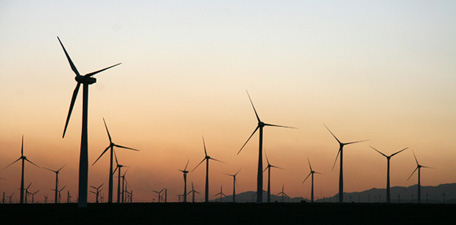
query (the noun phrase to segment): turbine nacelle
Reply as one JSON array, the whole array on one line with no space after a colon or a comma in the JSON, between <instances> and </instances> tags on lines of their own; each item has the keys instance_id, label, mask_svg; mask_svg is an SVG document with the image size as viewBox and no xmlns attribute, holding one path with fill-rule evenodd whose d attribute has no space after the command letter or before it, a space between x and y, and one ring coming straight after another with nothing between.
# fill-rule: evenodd
<instances>
[{"instance_id":1,"label":"turbine nacelle","mask_svg":"<svg viewBox=\"0 0 456 225\"><path fill-rule=\"evenodd\" d=\"M89 76L76 76L75 79L78 83L85 83L90 85L91 84L96 83L96 78Z\"/></svg>"}]
</instances>

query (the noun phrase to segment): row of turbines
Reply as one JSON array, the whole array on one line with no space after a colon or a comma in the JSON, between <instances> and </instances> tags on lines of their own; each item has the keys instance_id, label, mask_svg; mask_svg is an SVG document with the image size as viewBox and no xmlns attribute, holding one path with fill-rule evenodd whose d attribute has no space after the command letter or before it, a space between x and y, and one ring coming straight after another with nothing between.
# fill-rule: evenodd
<instances>
[{"instance_id":1,"label":"row of turbines","mask_svg":"<svg viewBox=\"0 0 456 225\"><path fill-rule=\"evenodd\" d=\"M69 55L59 37L57 37L73 72L76 74L75 79L77 83L72 96L70 105L63 132L62 138L64 138L81 84L83 85L82 118L82 126L79 167L78 198L78 207L82 208L87 207L88 185L88 136L87 132L88 126L88 101L89 85L96 83L96 78L92 77L99 73L119 65L120 63L83 75L80 74ZM247 93L248 97L256 117L258 123L254 130L237 153L239 155L247 144L258 130L259 136L259 148L257 178L256 203L263 203L263 174L267 169L268 173L268 203L270 200L270 169L277 167L269 163L269 159L266 157L268 165L265 170L263 167L263 131L264 127L275 127L295 129L298 128L262 122L260 118L248 92ZM121 171L124 166L118 163L114 147L128 150L139 151L136 149L115 144L112 140L105 120L103 119L110 143L95 161L92 165L96 164L103 155L109 151L110 161L108 188L108 202L113 203L113 177L115 172L118 171L118 187L117 198L119 203L123 194L129 192L121 191ZM333 167L333 169L338 159L340 164L339 175L339 202L343 202L343 154L344 146L366 141L341 142L328 127L325 126L339 144L339 149ZM206 162L205 202L209 202L209 164L210 160L221 162L220 160L208 156L205 142L203 137L203 145L205 155L203 159L193 170L197 168L204 162ZM391 157L407 149L405 148L390 155L389 156L370 146L376 151L387 158L387 202L390 202L390 174L389 167ZM199 193L192 188L191 192L187 193L187 164L184 170L181 170L184 176L184 191L182 196L185 203L187 200L187 194L192 193L192 194ZM319 174L312 169L309 159L309 164L310 172L303 182L305 182L311 176L311 201L314 201L314 174ZM417 166L409 178L418 170L418 202L420 202L420 172L421 168L430 168L419 164L415 156ZM22 141L21 153L21 157L7 166L9 166L22 159L22 171L24 171L24 163L28 162L38 167L38 166L26 158L23 154L23 143ZM46 168L56 174L55 200L57 200L59 191L58 186L58 176L59 172L64 166L57 170L53 170ZM21 189L20 198L22 204L24 197L24 172L22 172L21 179ZM229 175L233 177L233 199L235 202L235 192L236 176L239 172ZM97 202L101 189L101 185L96 187L92 185L93 193L97 195ZM115 158L117 165L113 171L113 161ZM223 196L222 190L218 195ZM278 194L285 195L284 191Z\"/></svg>"}]
</instances>

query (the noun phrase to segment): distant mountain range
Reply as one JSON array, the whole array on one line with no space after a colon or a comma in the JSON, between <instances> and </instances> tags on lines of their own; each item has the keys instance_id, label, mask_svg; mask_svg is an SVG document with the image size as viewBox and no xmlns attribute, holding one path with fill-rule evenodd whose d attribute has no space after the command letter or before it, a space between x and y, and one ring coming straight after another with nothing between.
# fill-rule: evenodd
<instances>
[{"instance_id":1,"label":"distant mountain range","mask_svg":"<svg viewBox=\"0 0 456 225\"><path fill-rule=\"evenodd\" d=\"M456 183L451 183L449 184L441 184L437 186L421 186L421 203L456 203ZM344 193L344 202L369 203L382 203L386 202L386 190L382 189L372 188L372 189L361 192ZM417 202L417 185L406 187L391 187L391 202L396 203L410 203ZM311 200L300 197L289 198L289 196L271 195L271 202L309 202ZM251 191L236 194L236 202L256 202L256 192ZM333 196L328 198L317 199L316 202L338 202L338 194ZM212 202L232 202L232 195L221 198L223 199L217 198L212 200ZM263 202L267 202L267 192L263 190Z\"/></svg>"}]
</instances>

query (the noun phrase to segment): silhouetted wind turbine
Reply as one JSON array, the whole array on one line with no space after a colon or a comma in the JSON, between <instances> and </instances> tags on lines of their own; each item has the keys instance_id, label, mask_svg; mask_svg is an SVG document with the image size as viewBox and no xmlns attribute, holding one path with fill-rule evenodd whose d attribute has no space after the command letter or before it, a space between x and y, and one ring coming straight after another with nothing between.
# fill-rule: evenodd
<instances>
[{"instance_id":1,"label":"silhouetted wind turbine","mask_svg":"<svg viewBox=\"0 0 456 225\"><path fill-rule=\"evenodd\" d=\"M192 189L189 193L188 191L188 194L192 193L192 203L196 202L195 201L195 192L197 194L201 194L199 192L194 189L194 186L192 181Z\"/></svg>"},{"instance_id":2,"label":"silhouetted wind turbine","mask_svg":"<svg viewBox=\"0 0 456 225\"><path fill-rule=\"evenodd\" d=\"M117 190L118 188L117 197L117 203L120 203L121 201L121 181L120 183L121 177L121 168L126 167L128 167L118 163L117 157L115 153L114 154L116 162L116 168L113 172L114 175L115 171L118 171L118 186Z\"/></svg>"},{"instance_id":3,"label":"silhouetted wind turbine","mask_svg":"<svg viewBox=\"0 0 456 225\"><path fill-rule=\"evenodd\" d=\"M281 199L283 203L284 201L284 196L290 197L284 192L284 185L282 185L282 191L277 194L277 195L281 195Z\"/></svg>"},{"instance_id":4,"label":"silhouetted wind turbine","mask_svg":"<svg viewBox=\"0 0 456 225\"><path fill-rule=\"evenodd\" d=\"M237 154L239 154L247 143L248 143L251 138L256 132L258 129L259 131L259 151L257 181L257 203L261 203L264 201L262 200L263 194L263 168L262 164L263 156L262 158L263 142L263 129L265 126L269 126L287 128L291 128L295 129L297 128L278 125L270 124L262 122L256 110L248 92L247 93L249 99L255 113L258 123L258 125L250 136L238 152Z\"/></svg>"},{"instance_id":5,"label":"silhouetted wind turbine","mask_svg":"<svg viewBox=\"0 0 456 225\"><path fill-rule=\"evenodd\" d=\"M157 191L153 190L153 192L157 193L158 197L158 203L160 203L161 197L161 193L166 189L164 188L159 191Z\"/></svg>"},{"instance_id":6,"label":"silhouetted wind turbine","mask_svg":"<svg viewBox=\"0 0 456 225\"><path fill-rule=\"evenodd\" d=\"M79 170L79 182L78 207L87 207L88 181L88 134L87 130L88 126L88 95L89 85L90 85L96 82L96 78L92 77L96 74L116 66L121 64L120 63L110 66L106 68L83 75L80 75L77 69L66 50L59 38L57 37L69 63L72 70L76 75L75 79L77 82L76 88L74 90L71 101L68 114L65 125L63 133L62 138L64 138L71 115L79 89L80 85L83 84L83 89L82 130L81 140Z\"/></svg>"},{"instance_id":7,"label":"silhouetted wind turbine","mask_svg":"<svg viewBox=\"0 0 456 225\"><path fill-rule=\"evenodd\" d=\"M265 154L267 160L267 164L268 164L264 170L263 172L266 172L264 171L268 170L268 189L267 200L268 204L270 201L271 191L270 193L271 189L270 182L271 175L270 171L271 173L271 168L274 168L283 169L281 168L271 164L270 163L267 156L266 151Z\"/></svg>"},{"instance_id":8,"label":"silhouetted wind turbine","mask_svg":"<svg viewBox=\"0 0 456 225\"><path fill-rule=\"evenodd\" d=\"M24 156L24 136L22 136L21 155L18 159L6 166L5 168L7 168L15 163L20 160L22 160L22 168L21 177L20 196L20 204L23 204L24 202L24 185L25 167L25 161L26 161L39 168L40 168L39 166L32 162L33 161L28 160L26 156Z\"/></svg>"},{"instance_id":9,"label":"silhouetted wind turbine","mask_svg":"<svg viewBox=\"0 0 456 225\"><path fill-rule=\"evenodd\" d=\"M62 191L67 187L65 186L63 187L59 190L58 191L58 201L60 204L61 200L61 191Z\"/></svg>"},{"instance_id":10,"label":"silhouetted wind turbine","mask_svg":"<svg viewBox=\"0 0 456 225\"><path fill-rule=\"evenodd\" d=\"M214 196L220 196L219 200L220 198L220 202L222 202L222 198L227 196L223 193L222 189L222 185L221 187L221 191Z\"/></svg>"},{"instance_id":11,"label":"silhouetted wind turbine","mask_svg":"<svg viewBox=\"0 0 456 225\"><path fill-rule=\"evenodd\" d=\"M102 190L102 188L100 188L104 185L102 184L97 187L95 186L89 186L92 188L96 190L97 191L91 191L92 194L93 192L96 196L96 203L99 203L99 195Z\"/></svg>"},{"instance_id":12,"label":"silhouetted wind turbine","mask_svg":"<svg viewBox=\"0 0 456 225\"><path fill-rule=\"evenodd\" d=\"M38 190L32 193L30 193L32 197L32 205L34 202L34 196L41 190Z\"/></svg>"},{"instance_id":13,"label":"silhouetted wind turbine","mask_svg":"<svg viewBox=\"0 0 456 225\"><path fill-rule=\"evenodd\" d=\"M346 145L348 145L362 142L366 141L366 140L350 142L344 143L339 140L331 131L326 125L324 125L332 135L337 141L339 144L339 148L335 161L333 165L333 170L335 165L335 164L340 154L340 164L339 187L339 202L342 203L343 201L343 147Z\"/></svg>"},{"instance_id":14,"label":"silhouetted wind turbine","mask_svg":"<svg viewBox=\"0 0 456 225\"><path fill-rule=\"evenodd\" d=\"M33 183L30 183L25 190L25 202L27 205L28 201L28 197L30 194L30 192L28 190L32 184Z\"/></svg>"},{"instance_id":15,"label":"silhouetted wind turbine","mask_svg":"<svg viewBox=\"0 0 456 225\"><path fill-rule=\"evenodd\" d=\"M113 161L114 147L126 149L135 151L139 151L139 150L132 148L119 145L118 145L114 143L113 142L106 123L103 117L103 121L106 129L110 144L106 147L106 148L94 162L92 165L94 165L109 149L110 151L110 164L109 173L108 200L109 203L112 203L113 199Z\"/></svg>"},{"instance_id":16,"label":"silhouetted wind turbine","mask_svg":"<svg viewBox=\"0 0 456 225\"><path fill-rule=\"evenodd\" d=\"M55 190L55 204L57 204L58 192L58 177L60 170L64 168L65 166L65 165L63 166L57 170L53 170L48 168L43 168L45 169L55 173L56 175Z\"/></svg>"},{"instance_id":17,"label":"silhouetted wind turbine","mask_svg":"<svg viewBox=\"0 0 456 225\"><path fill-rule=\"evenodd\" d=\"M182 170L178 170L183 173L184 182L184 186L183 201L184 203L187 202L187 175L189 171L186 170L189 162L189 160L188 160L186 165L184 169Z\"/></svg>"},{"instance_id":18,"label":"silhouetted wind turbine","mask_svg":"<svg viewBox=\"0 0 456 225\"><path fill-rule=\"evenodd\" d=\"M14 191L9 197L9 201L10 205L12 202L12 198L14 194Z\"/></svg>"},{"instance_id":19,"label":"silhouetted wind turbine","mask_svg":"<svg viewBox=\"0 0 456 225\"><path fill-rule=\"evenodd\" d=\"M392 154L388 156L381 152L375 148L371 146L369 146L387 159L387 174L386 191L386 202L389 203L391 202L390 187L390 161L391 157L392 157L397 154L409 148L407 147L405 148Z\"/></svg>"},{"instance_id":20,"label":"silhouetted wind turbine","mask_svg":"<svg viewBox=\"0 0 456 225\"><path fill-rule=\"evenodd\" d=\"M417 166L415 169L412 173L407 180L409 180L416 171L418 170L418 184L417 189L418 187L417 191L418 197L417 196L418 203L421 203L421 189L420 174L421 168L432 168L430 167L424 166L420 164L419 163L414 153L413 151L413 153Z\"/></svg>"},{"instance_id":21,"label":"silhouetted wind turbine","mask_svg":"<svg viewBox=\"0 0 456 225\"><path fill-rule=\"evenodd\" d=\"M234 174L227 174L225 175L232 176L233 178L233 193L232 198L233 196L233 202L237 201L236 200L236 188L237 182L236 178L237 174L242 170L240 169Z\"/></svg>"},{"instance_id":22,"label":"silhouetted wind turbine","mask_svg":"<svg viewBox=\"0 0 456 225\"><path fill-rule=\"evenodd\" d=\"M203 143L205 156L201 162L193 169L193 171L200 165L205 161L206 161L206 175L205 192L205 202L207 203L209 199L208 200L209 190L209 161L212 160L224 163L222 161L218 160L207 155L207 152L204 137L203 138Z\"/></svg>"},{"instance_id":23,"label":"silhouetted wind turbine","mask_svg":"<svg viewBox=\"0 0 456 225\"><path fill-rule=\"evenodd\" d=\"M310 160L308 158L308 160L310 171L309 173L303 181L302 183L304 183L309 177L310 175L311 177L311 201L313 204L314 200L314 174L321 174L321 173L314 171L311 166Z\"/></svg>"}]
</instances>

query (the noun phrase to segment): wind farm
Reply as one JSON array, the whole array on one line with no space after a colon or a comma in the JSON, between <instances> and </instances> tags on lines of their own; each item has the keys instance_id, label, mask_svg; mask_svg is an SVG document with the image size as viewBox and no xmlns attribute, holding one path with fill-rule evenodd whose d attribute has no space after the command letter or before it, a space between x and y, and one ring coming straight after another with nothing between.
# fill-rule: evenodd
<instances>
[{"instance_id":1,"label":"wind farm","mask_svg":"<svg viewBox=\"0 0 456 225\"><path fill-rule=\"evenodd\" d=\"M141 224L170 222L175 224L233 222L252 224L306 223L341 224L358 221L388 224L395 218L402 223L425 222L436 224L437 218L449 218L454 209L456 143L454 137L456 122L454 53L451 47L456 39L456 3L446 0L434 2L375 2L343 1L242 2L202 1L173 3L168 1L102 3L82 1L56 4L28 1L7 1L0 3L0 46L0 103L0 191L3 195L0 208L6 215L5 224L26 221L44 223L46 215L52 221L65 221L73 212L74 222L95 221L121 223L130 218ZM330 220L333 216L345 221ZM276 165L287 169L276 170Z\"/></svg>"}]
</instances>

